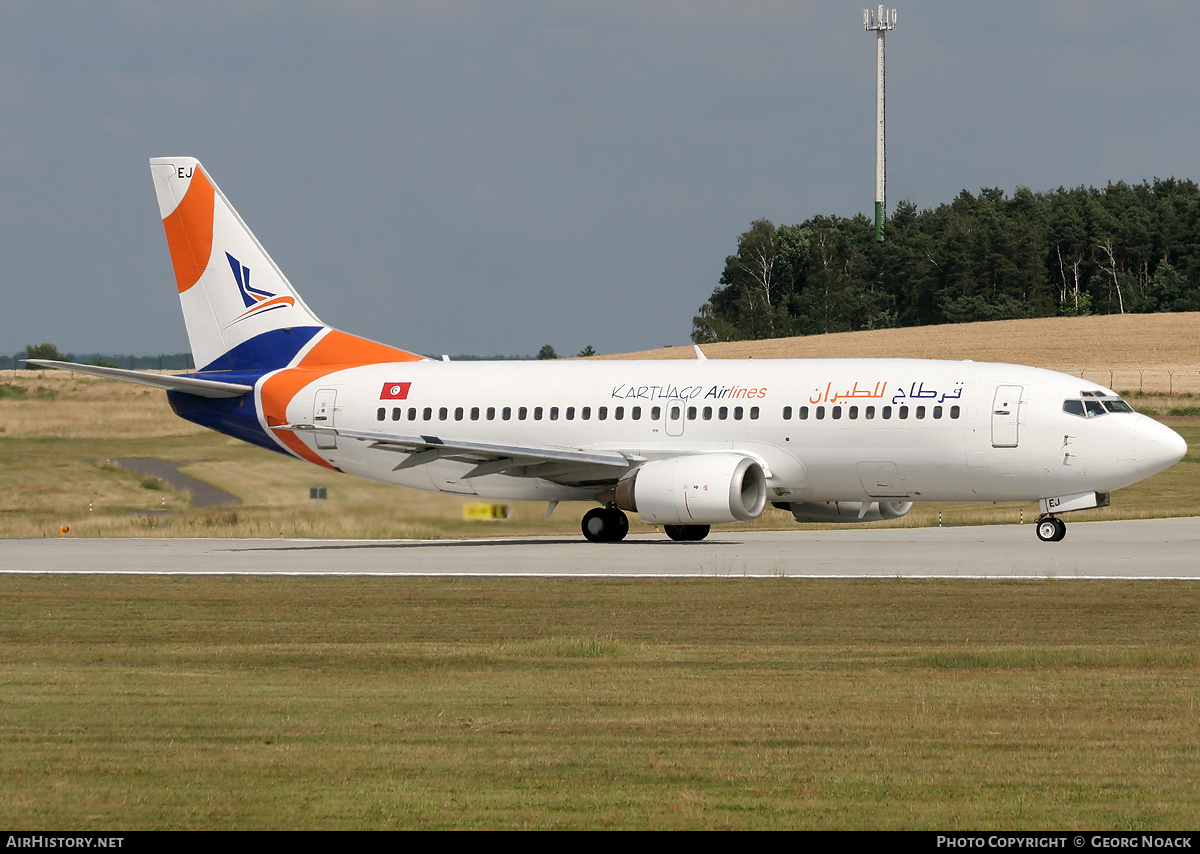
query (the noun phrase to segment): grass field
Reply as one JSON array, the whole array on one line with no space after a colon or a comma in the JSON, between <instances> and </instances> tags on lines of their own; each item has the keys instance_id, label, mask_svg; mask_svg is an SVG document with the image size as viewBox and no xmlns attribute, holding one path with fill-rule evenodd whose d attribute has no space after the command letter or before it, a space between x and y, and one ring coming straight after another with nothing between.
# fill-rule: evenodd
<instances>
[{"instance_id":1,"label":"grass field","mask_svg":"<svg viewBox=\"0 0 1200 854\"><path fill-rule=\"evenodd\" d=\"M0 768L0 825L18 829L254 828L698 828L1177 829L1197 826L1199 802L1200 587L1187 583L937 581L404 579L0 577ZM160 392L57 373L17 372L0 377L0 536L97 536L434 537L577 532L581 508L562 507L547 521L541 505L514 504L508 523L463 522L460 498L413 492L336 475L211 433L175 418ZM1146 352L1145 365L1124 355L1103 370L1143 371L1135 406L1158 415L1200 448L1200 391L1183 381L1200 370L1177 315L1156 331L1118 317L1052 321L1037 338L1078 359L1101 339L1112 354ZM934 356L940 353L1071 368L1015 351L985 355L966 350L972 338L1021 343L1025 327L977 324L923 331L905 344L890 331L765 343L773 354ZM1200 504L1199 456L1191 451L1182 464L1114 496L1114 506L1072 518L1191 515ZM189 462L184 471L238 494L242 507L190 510L186 497L105 462L135 455ZM1021 505L926 505L898 523L929 525L940 508L947 524L1016 521ZM770 510L755 526L795 527L789 516ZM308 499L309 486L327 486L329 497L318 513ZM1150 369L1173 372L1160 387L1148 381Z\"/></svg>"},{"instance_id":2,"label":"grass field","mask_svg":"<svg viewBox=\"0 0 1200 854\"><path fill-rule=\"evenodd\" d=\"M1186 829L1200 822L1200 747L1196 727L1200 690L1199 587L1182 583L731 580L649 581L499 579L138 579L0 576L0 637L3 642L0 825L12 828L689 828Z\"/></svg>"}]
</instances>

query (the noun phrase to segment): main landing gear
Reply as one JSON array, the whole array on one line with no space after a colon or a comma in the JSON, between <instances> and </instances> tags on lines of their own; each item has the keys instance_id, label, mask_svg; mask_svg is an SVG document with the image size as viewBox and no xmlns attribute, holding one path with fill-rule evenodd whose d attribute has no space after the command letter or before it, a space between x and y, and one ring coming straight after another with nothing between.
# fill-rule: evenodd
<instances>
[{"instance_id":1,"label":"main landing gear","mask_svg":"<svg viewBox=\"0 0 1200 854\"><path fill-rule=\"evenodd\" d=\"M626 536L629 526L628 517L614 504L610 503L602 508L595 508L586 513L581 524L582 532L587 540L593 542L618 542Z\"/></svg>"},{"instance_id":2,"label":"main landing gear","mask_svg":"<svg viewBox=\"0 0 1200 854\"><path fill-rule=\"evenodd\" d=\"M710 530L710 526L706 525L664 525L664 531L671 540L678 541L699 541L704 539L708 534Z\"/></svg>"},{"instance_id":3,"label":"main landing gear","mask_svg":"<svg viewBox=\"0 0 1200 854\"><path fill-rule=\"evenodd\" d=\"M1036 533L1039 539L1045 542L1059 542L1064 538L1066 531L1066 525L1062 520L1052 515L1047 515L1039 518L1036 524Z\"/></svg>"}]
</instances>

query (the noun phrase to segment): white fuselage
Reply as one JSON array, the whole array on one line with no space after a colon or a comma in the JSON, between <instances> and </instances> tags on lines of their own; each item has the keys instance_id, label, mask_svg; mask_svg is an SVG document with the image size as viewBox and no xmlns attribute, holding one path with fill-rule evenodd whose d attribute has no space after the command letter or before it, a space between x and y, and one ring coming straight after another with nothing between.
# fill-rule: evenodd
<instances>
[{"instance_id":1,"label":"white fuselage","mask_svg":"<svg viewBox=\"0 0 1200 854\"><path fill-rule=\"evenodd\" d=\"M316 412L326 415L322 423L339 429L621 452L638 461L734 450L762 463L771 501L866 501L886 498L919 501L1029 500L1091 491L1106 494L1168 467L1187 450L1179 435L1143 415L1111 409L1083 417L1064 410L1064 401L1117 396L1109 390L1066 374L1017 365L896 359L738 360L500 362L405 362L352 367L326 374L297 392L286 407L289 422L312 425ZM332 466L358 476L419 489L506 499L562 500L595 498L599 490L585 478L566 483L499 473L466 478L474 464L446 459L394 471L402 454L343 437L323 442L311 433L302 439Z\"/></svg>"}]
</instances>

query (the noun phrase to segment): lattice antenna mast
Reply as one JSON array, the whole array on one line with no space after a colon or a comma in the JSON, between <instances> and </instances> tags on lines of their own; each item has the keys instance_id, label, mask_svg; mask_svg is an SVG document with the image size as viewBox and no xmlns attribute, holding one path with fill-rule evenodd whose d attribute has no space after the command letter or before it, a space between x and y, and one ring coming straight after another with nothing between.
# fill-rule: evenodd
<instances>
[{"instance_id":1,"label":"lattice antenna mast","mask_svg":"<svg viewBox=\"0 0 1200 854\"><path fill-rule=\"evenodd\" d=\"M896 27L896 9L887 10L881 5L876 13L864 9L864 30L877 33L877 102L875 214L876 240L883 242L883 225L886 195L885 160L885 45L884 40L885 32Z\"/></svg>"}]
</instances>

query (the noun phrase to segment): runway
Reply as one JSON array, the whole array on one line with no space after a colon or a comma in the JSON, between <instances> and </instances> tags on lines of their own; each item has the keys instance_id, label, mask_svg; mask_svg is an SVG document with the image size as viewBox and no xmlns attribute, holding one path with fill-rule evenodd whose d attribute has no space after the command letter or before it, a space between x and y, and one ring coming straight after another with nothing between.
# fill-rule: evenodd
<instances>
[{"instance_id":1,"label":"runway","mask_svg":"<svg viewBox=\"0 0 1200 854\"><path fill-rule=\"evenodd\" d=\"M1200 580L1200 518L1071 523L1062 543L1044 543L1036 539L1032 525L761 532L720 531L699 543L675 543L662 536L636 536L615 544L594 544L575 537L427 541L241 540L213 539L13 539L0 542L0 573L175 574L263 575L623 577L969 578L1174 579Z\"/></svg>"}]
</instances>

